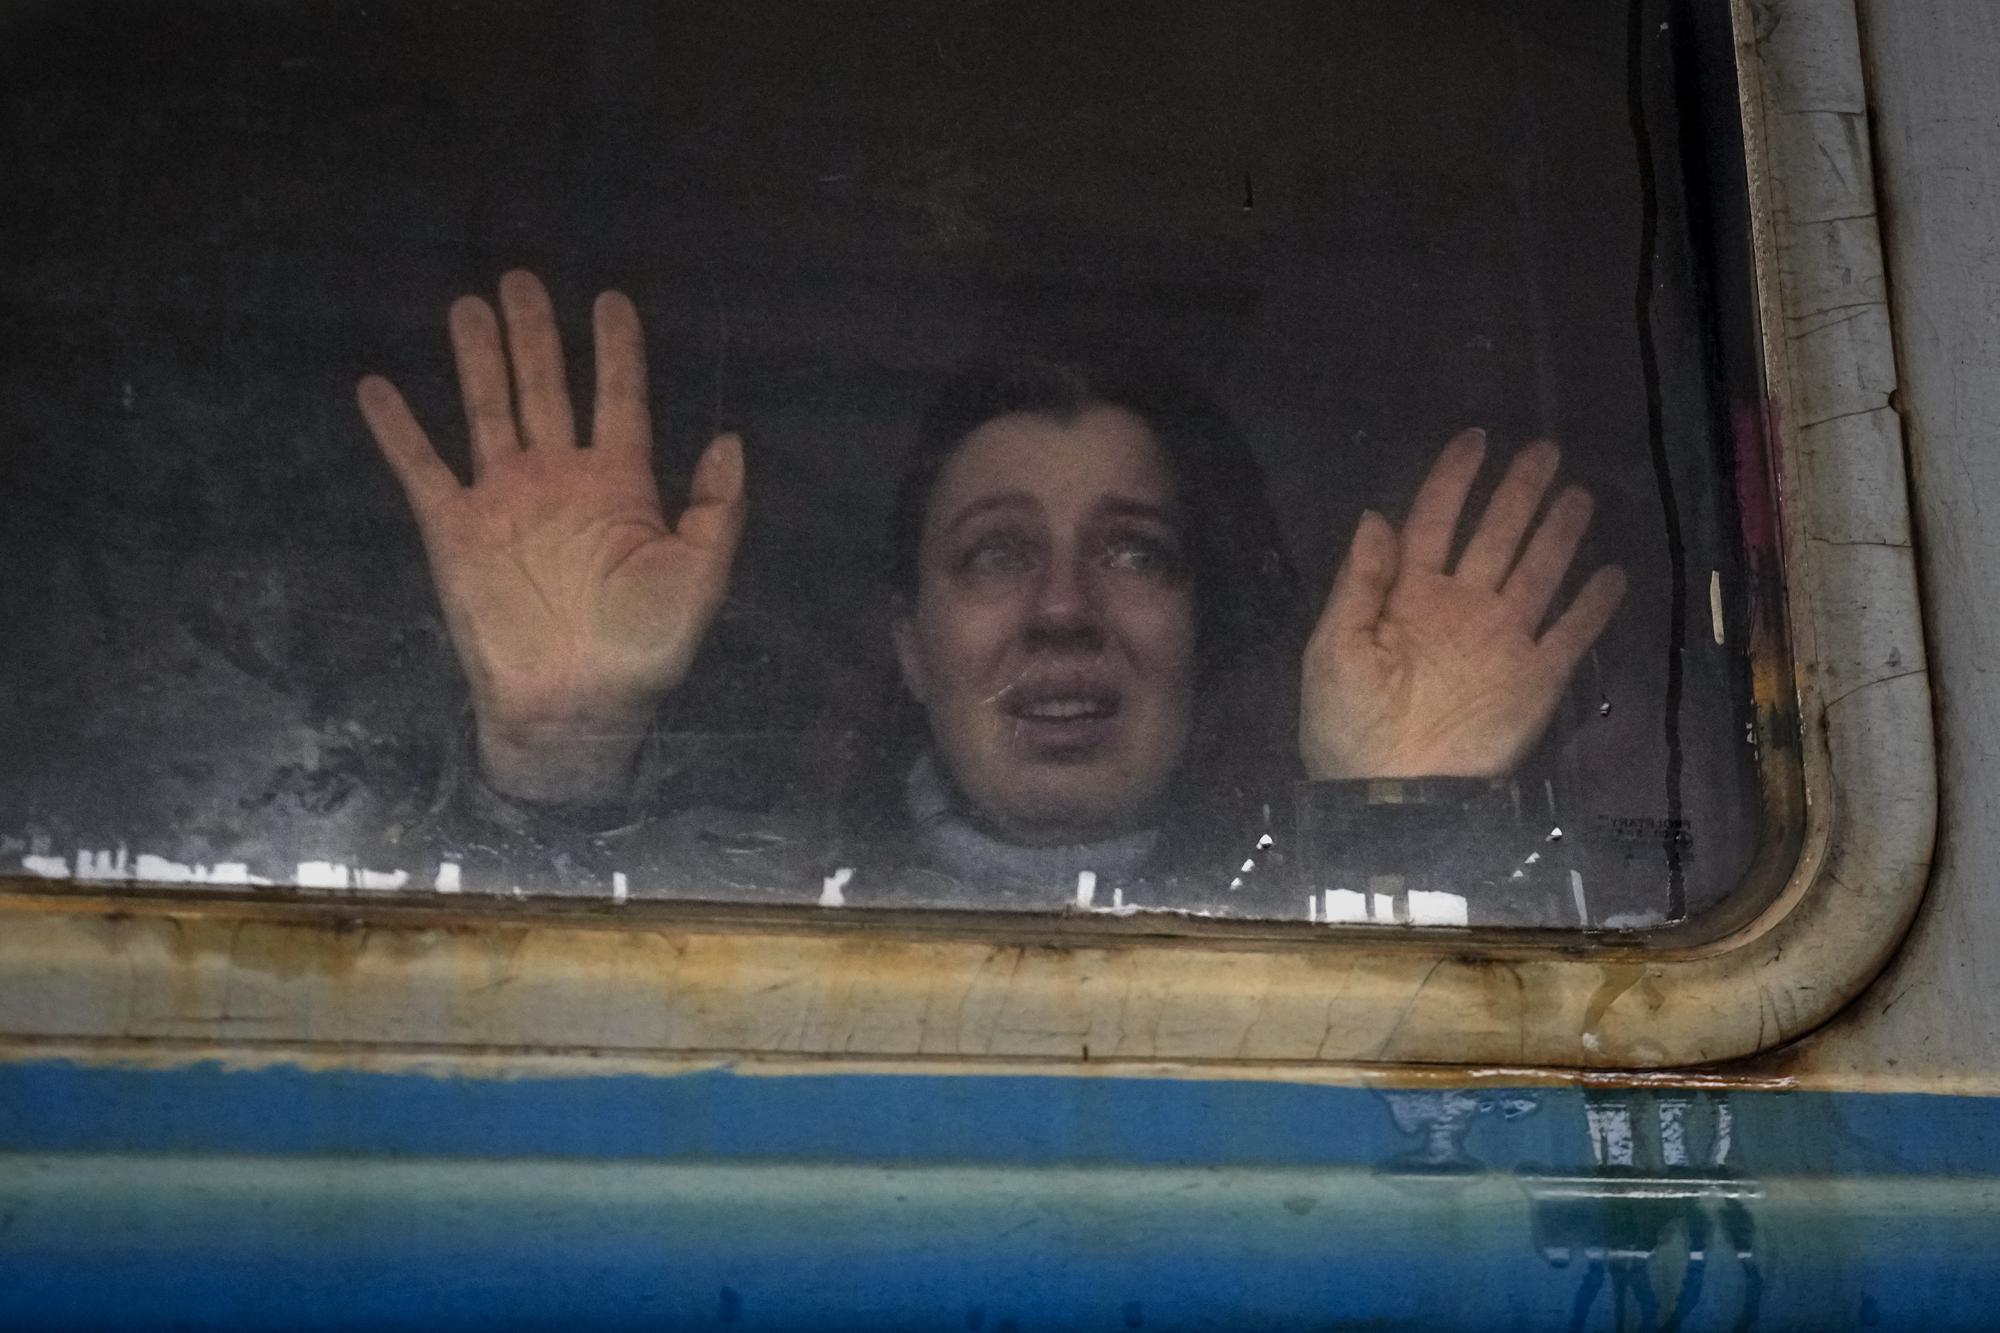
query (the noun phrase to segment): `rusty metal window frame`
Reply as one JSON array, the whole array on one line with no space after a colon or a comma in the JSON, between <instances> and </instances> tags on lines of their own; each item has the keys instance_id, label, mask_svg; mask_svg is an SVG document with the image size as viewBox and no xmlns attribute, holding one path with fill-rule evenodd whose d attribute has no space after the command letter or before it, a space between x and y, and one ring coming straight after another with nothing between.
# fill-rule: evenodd
<instances>
[{"instance_id":1,"label":"rusty metal window frame","mask_svg":"<svg viewBox=\"0 0 2000 1333\"><path fill-rule=\"evenodd\" d=\"M663 904L625 907L147 897L0 879L0 1053L180 1060L192 1054L378 1062L664 1064L761 1061L792 1067L1050 1068L1344 1078L1375 1064L1502 1066L1512 1071L1681 1066L1739 1057L1795 1038L1831 1016L1885 964L1912 918L1927 878L1936 808L1930 706L1909 525L1854 0L1732 0L1784 570L1781 609L1794 651L1755 662L1758 703L1796 720L1805 806L1795 862L1759 871L1784 886L1731 919L1612 939L1451 931L1311 930L936 914L785 912Z\"/></svg>"}]
</instances>

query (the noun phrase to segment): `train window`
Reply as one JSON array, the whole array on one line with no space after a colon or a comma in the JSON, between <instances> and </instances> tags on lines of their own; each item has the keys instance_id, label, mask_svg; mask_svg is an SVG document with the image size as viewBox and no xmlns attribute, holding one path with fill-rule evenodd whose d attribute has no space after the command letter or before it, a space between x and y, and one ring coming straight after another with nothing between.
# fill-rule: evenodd
<instances>
[{"instance_id":1,"label":"train window","mask_svg":"<svg viewBox=\"0 0 2000 1333\"><path fill-rule=\"evenodd\" d=\"M1551 940L1663 961L1779 919L1816 841L1806 795L1821 762L1801 725L1798 542L1775 498L1797 481L1771 443L1781 292L1758 242L1758 88L1733 6L1708 0L1526 6L1494 0L1084 8L1054 4L138 4L15 6L0 123L7 351L0 367L9 650L0 661L0 853L31 901L254 905L310 933L339 911L452 912L543 931L609 968L585 922L677 923L711 941L789 938L794 961L858 936L940 976L1021 933L1140 970L1165 964L1138 942L1170 933L1250 989L1209 995L1228 1011L1305 969L1375 967L1376 948L1489 947L1552 967ZM1842 412L1857 458L1887 427Z\"/></svg>"}]
</instances>

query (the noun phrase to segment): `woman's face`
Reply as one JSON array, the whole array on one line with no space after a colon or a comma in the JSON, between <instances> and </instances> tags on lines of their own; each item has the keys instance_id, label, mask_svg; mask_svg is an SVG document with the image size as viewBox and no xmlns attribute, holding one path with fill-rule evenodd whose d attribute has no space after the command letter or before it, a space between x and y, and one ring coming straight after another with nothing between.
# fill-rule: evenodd
<instances>
[{"instance_id":1,"label":"woman's face","mask_svg":"<svg viewBox=\"0 0 2000 1333\"><path fill-rule=\"evenodd\" d=\"M1086 840L1135 827L1167 785L1189 734L1194 679L1195 614L1177 495L1161 449L1144 421L1123 408L1094 406L1066 421L1031 413L1000 416L975 429L946 463L932 492L922 531L917 599L895 624L896 649L905 683L927 712L936 749L958 785L988 821L1019 841L1043 844Z\"/></svg>"}]
</instances>

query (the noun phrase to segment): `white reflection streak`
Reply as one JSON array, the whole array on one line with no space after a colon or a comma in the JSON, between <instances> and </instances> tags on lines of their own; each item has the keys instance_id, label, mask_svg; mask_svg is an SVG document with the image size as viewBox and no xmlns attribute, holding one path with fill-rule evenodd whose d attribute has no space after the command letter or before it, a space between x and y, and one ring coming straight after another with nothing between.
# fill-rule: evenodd
<instances>
[{"instance_id":1,"label":"white reflection streak","mask_svg":"<svg viewBox=\"0 0 2000 1333\"><path fill-rule=\"evenodd\" d=\"M360 867L351 868L343 863L325 861L299 862L295 874L296 887L322 889L350 889L385 892L399 891L410 881L409 872L403 870L381 871Z\"/></svg>"},{"instance_id":2,"label":"white reflection streak","mask_svg":"<svg viewBox=\"0 0 2000 1333\"><path fill-rule=\"evenodd\" d=\"M845 905L844 888L854 875L853 867L841 867L824 879L822 891L818 902L821 907L840 907Z\"/></svg>"},{"instance_id":3,"label":"white reflection streak","mask_svg":"<svg viewBox=\"0 0 2000 1333\"><path fill-rule=\"evenodd\" d=\"M49 879L72 879L83 884L131 881L168 885L185 884L240 886L273 886L274 880L253 874L244 862L185 863L150 853L140 853L135 857L122 844L116 851L77 849L73 873L70 860L59 856L33 855L22 857L21 866L26 872Z\"/></svg>"},{"instance_id":4,"label":"white reflection streak","mask_svg":"<svg viewBox=\"0 0 2000 1333\"><path fill-rule=\"evenodd\" d=\"M295 871L294 883L301 888L332 889L345 889L351 886L348 867L341 863L323 861L299 862Z\"/></svg>"},{"instance_id":5,"label":"white reflection streak","mask_svg":"<svg viewBox=\"0 0 2000 1333\"><path fill-rule=\"evenodd\" d=\"M1463 896L1443 891L1412 890L1408 895L1408 923L1415 926L1464 926L1469 924L1469 909L1467 901Z\"/></svg>"},{"instance_id":6,"label":"white reflection streak","mask_svg":"<svg viewBox=\"0 0 2000 1333\"><path fill-rule=\"evenodd\" d=\"M248 866L242 863L219 863L212 866L180 863L150 854L140 854L134 864L132 877L143 882L215 884L240 886L269 885L271 881L250 874Z\"/></svg>"},{"instance_id":7,"label":"white reflection streak","mask_svg":"<svg viewBox=\"0 0 2000 1333\"><path fill-rule=\"evenodd\" d=\"M130 879L127 850L121 845L117 852L79 850L76 880L87 882L102 882Z\"/></svg>"},{"instance_id":8,"label":"white reflection streak","mask_svg":"<svg viewBox=\"0 0 2000 1333\"><path fill-rule=\"evenodd\" d=\"M1324 891L1322 916L1325 924L1349 924L1369 921L1368 895L1356 890L1329 889Z\"/></svg>"}]
</instances>

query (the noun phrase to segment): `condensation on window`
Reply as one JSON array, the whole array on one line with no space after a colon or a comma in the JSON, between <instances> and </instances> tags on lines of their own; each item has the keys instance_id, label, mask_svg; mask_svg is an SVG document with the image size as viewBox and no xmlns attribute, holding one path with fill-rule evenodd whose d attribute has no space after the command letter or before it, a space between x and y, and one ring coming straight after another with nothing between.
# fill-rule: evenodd
<instances>
[{"instance_id":1,"label":"condensation on window","mask_svg":"<svg viewBox=\"0 0 2000 1333\"><path fill-rule=\"evenodd\" d=\"M1783 666L1745 262L1725 4L1434 0L1089 7L1055 4L151 4L17 6L0 47L1 496L0 872L53 881L231 892L497 895L1228 917L1324 926L1643 928L1716 911L1785 826L1780 722L1754 680Z\"/></svg>"}]
</instances>

